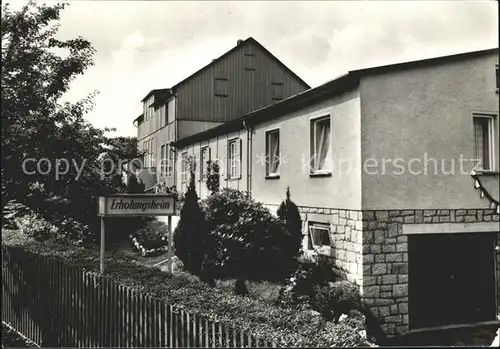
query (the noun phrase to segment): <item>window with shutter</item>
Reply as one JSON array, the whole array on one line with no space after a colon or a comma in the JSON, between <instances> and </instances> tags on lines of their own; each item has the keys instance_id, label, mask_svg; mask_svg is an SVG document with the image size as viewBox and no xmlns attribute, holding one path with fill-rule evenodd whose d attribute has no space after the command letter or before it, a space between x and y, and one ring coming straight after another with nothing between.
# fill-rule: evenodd
<instances>
[{"instance_id":1,"label":"window with shutter","mask_svg":"<svg viewBox=\"0 0 500 349\"><path fill-rule=\"evenodd\" d=\"M225 78L216 78L214 82L214 92L215 96L226 97L228 96L228 80Z\"/></svg>"},{"instance_id":2,"label":"window with shutter","mask_svg":"<svg viewBox=\"0 0 500 349\"><path fill-rule=\"evenodd\" d=\"M272 95L272 100L282 100L284 97L284 84L281 82L272 82L272 87L271 91Z\"/></svg>"}]
</instances>

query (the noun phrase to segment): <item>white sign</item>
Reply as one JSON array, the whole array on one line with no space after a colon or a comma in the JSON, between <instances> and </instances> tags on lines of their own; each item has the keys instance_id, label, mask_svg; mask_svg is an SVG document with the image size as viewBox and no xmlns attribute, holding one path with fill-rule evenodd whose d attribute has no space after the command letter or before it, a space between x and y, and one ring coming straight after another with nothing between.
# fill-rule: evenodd
<instances>
[{"instance_id":1,"label":"white sign","mask_svg":"<svg viewBox=\"0 0 500 349\"><path fill-rule=\"evenodd\" d=\"M98 215L102 217L115 216L170 216L175 215L175 200L173 196L168 195L146 194L117 194L99 198L99 208Z\"/></svg>"}]
</instances>

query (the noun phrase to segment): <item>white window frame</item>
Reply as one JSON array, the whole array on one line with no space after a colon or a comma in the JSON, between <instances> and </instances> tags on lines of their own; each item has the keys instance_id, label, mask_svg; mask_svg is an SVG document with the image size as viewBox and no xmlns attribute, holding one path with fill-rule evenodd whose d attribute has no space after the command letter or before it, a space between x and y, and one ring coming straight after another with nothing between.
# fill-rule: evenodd
<instances>
[{"instance_id":1,"label":"white window frame","mask_svg":"<svg viewBox=\"0 0 500 349\"><path fill-rule=\"evenodd\" d=\"M330 225L325 223L309 222L308 226L308 249L315 251L319 253L324 253L328 254L331 249L331 230ZM313 230L321 230L325 235L326 233L328 238L329 244L327 245L324 244L320 245L315 245L313 237ZM309 246L311 244L312 250Z\"/></svg>"},{"instance_id":2,"label":"white window frame","mask_svg":"<svg viewBox=\"0 0 500 349\"><path fill-rule=\"evenodd\" d=\"M273 129L266 132L266 169L266 177L277 177L280 175L281 157L281 143L280 130L278 127L277 129ZM271 172L271 166L273 162L273 157L271 153L271 137L277 134L278 140L278 158L277 160L278 164L277 168L275 172Z\"/></svg>"},{"instance_id":3,"label":"white window frame","mask_svg":"<svg viewBox=\"0 0 500 349\"><path fill-rule=\"evenodd\" d=\"M240 138L236 138L228 141L227 149L228 169L227 173L228 179L237 179L241 178L241 168L237 168L241 165L240 158L241 149L238 150L238 142L240 142Z\"/></svg>"},{"instance_id":4,"label":"white window frame","mask_svg":"<svg viewBox=\"0 0 500 349\"><path fill-rule=\"evenodd\" d=\"M209 146L205 146L200 148L200 181L203 182L205 181L207 175L208 169L207 165L207 161L210 161L210 150Z\"/></svg>"},{"instance_id":5,"label":"white window frame","mask_svg":"<svg viewBox=\"0 0 500 349\"><path fill-rule=\"evenodd\" d=\"M151 153L150 151L151 157L150 163L152 168L156 168L157 165L155 155L156 155L155 149L154 138L153 136L150 140L150 145Z\"/></svg>"},{"instance_id":6,"label":"white window frame","mask_svg":"<svg viewBox=\"0 0 500 349\"><path fill-rule=\"evenodd\" d=\"M161 148L161 160L160 167L161 165L160 174L162 177L166 176L166 171L167 153L167 145L162 145Z\"/></svg>"},{"instance_id":7,"label":"white window frame","mask_svg":"<svg viewBox=\"0 0 500 349\"><path fill-rule=\"evenodd\" d=\"M327 156L329 155L331 158L332 138L332 120L330 115L323 115L325 116L311 118L309 119L310 137L310 163L309 161L310 169L310 174L332 174L332 168L325 168L316 170L316 161L318 161L316 145L317 134L317 124L322 122L328 120L330 124L330 128L328 146L330 151L327 151ZM313 163L311 167L311 159Z\"/></svg>"},{"instance_id":8,"label":"white window frame","mask_svg":"<svg viewBox=\"0 0 500 349\"><path fill-rule=\"evenodd\" d=\"M181 159L181 183L183 184L187 183L188 167L188 152L186 151L184 152L182 152Z\"/></svg>"},{"instance_id":9,"label":"white window frame","mask_svg":"<svg viewBox=\"0 0 500 349\"><path fill-rule=\"evenodd\" d=\"M167 177L171 177L173 176L174 162L175 162L174 157L174 151L173 151L171 146L169 144L167 147L167 153L168 151L167 158L166 175Z\"/></svg>"},{"instance_id":10,"label":"white window frame","mask_svg":"<svg viewBox=\"0 0 500 349\"><path fill-rule=\"evenodd\" d=\"M488 113L481 113L477 112L473 114L473 148L476 142L475 137L475 125L474 121L477 119L487 119L488 131L487 129L489 140L488 144L488 148L489 158L488 156L489 167L485 169L478 167L476 162L475 169L481 172L491 172L496 170L496 148L495 146L497 143L495 132L496 115ZM474 157L476 156L475 149L473 149Z\"/></svg>"}]
</instances>

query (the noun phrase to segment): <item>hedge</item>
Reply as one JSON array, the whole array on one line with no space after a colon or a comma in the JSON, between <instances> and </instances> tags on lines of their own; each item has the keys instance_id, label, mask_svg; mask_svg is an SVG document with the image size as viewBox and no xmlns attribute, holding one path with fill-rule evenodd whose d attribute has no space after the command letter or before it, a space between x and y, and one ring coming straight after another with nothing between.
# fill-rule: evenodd
<instances>
[{"instance_id":1,"label":"hedge","mask_svg":"<svg viewBox=\"0 0 500 349\"><path fill-rule=\"evenodd\" d=\"M284 308L246 297L242 297L218 288L211 288L197 278L187 273L169 274L158 269L142 265L136 260L132 260L130 255L125 256L117 252L106 258L106 276L121 284L133 287L145 293L181 307L189 313L215 317L220 321L236 325L249 330L260 338L274 341L278 346L309 347L330 347L373 346L360 333L363 329L354 321L349 320L336 324L324 322L318 314L311 311ZM21 246L24 250L58 260L62 260L67 264L91 271L99 271L99 257L97 249L92 249L53 244L49 246L36 242L30 242Z\"/></svg>"}]
</instances>

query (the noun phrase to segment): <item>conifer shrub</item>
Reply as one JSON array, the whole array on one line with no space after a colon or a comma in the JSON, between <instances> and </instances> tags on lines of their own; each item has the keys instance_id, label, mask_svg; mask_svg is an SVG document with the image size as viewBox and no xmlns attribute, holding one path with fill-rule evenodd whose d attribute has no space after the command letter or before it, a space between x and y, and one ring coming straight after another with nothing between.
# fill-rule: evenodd
<instances>
[{"instance_id":1,"label":"conifer shrub","mask_svg":"<svg viewBox=\"0 0 500 349\"><path fill-rule=\"evenodd\" d=\"M185 199L180 214L180 219L175 229L173 238L174 242L175 254L183 263L186 270L196 275L200 275L201 269L205 254L203 245L207 238L207 226L204 214L198 202L198 196L195 189L195 184L194 173L191 171L190 182L185 195Z\"/></svg>"},{"instance_id":2,"label":"conifer shrub","mask_svg":"<svg viewBox=\"0 0 500 349\"><path fill-rule=\"evenodd\" d=\"M291 273L297 269L298 263L298 258L301 252L303 236L302 233L302 220L297 206L291 199L290 188L287 186L286 195L286 199L282 202L277 211L277 214L283 225L286 236L287 243L283 245L284 255L284 259L288 264L289 273Z\"/></svg>"}]
</instances>

